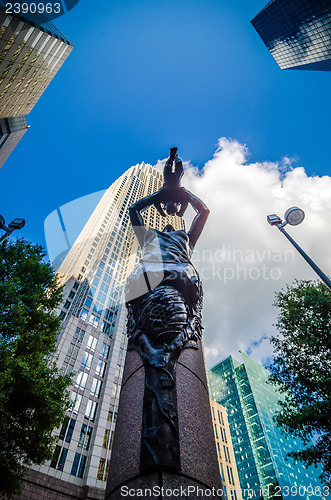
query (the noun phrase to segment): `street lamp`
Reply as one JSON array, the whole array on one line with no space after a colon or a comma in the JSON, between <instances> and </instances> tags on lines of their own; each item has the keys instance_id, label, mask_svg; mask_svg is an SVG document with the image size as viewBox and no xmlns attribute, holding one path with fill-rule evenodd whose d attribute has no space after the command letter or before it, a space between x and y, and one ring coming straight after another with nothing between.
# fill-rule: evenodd
<instances>
[{"instance_id":1,"label":"street lamp","mask_svg":"<svg viewBox=\"0 0 331 500\"><path fill-rule=\"evenodd\" d=\"M12 221L12 222L8 224L8 227L5 226L5 221L4 217L0 214L0 229L2 229L6 232L0 238L0 243L1 243L10 235L17 229L21 229L23 228L25 224L25 220L21 218L17 218Z\"/></svg>"},{"instance_id":2,"label":"street lamp","mask_svg":"<svg viewBox=\"0 0 331 500\"><path fill-rule=\"evenodd\" d=\"M325 274L303 250L285 230L284 226L288 224L295 226L301 223L305 219L305 214L303 210L297 207L291 207L285 212L284 217L285 221L275 214L269 215L267 216L267 220L270 225L278 227L278 228L286 237L298 251L306 261L313 269L324 282L328 287L331 291L331 281Z\"/></svg>"}]
</instances>

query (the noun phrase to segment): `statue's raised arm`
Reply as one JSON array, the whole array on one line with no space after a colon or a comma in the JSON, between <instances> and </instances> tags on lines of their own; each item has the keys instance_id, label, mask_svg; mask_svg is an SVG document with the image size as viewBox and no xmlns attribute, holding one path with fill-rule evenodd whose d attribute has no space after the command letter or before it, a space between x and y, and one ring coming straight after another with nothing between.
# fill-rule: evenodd
<instances>
[{"instance_id":1,"label":"statue's raised arm","mask_svg":"<svg viewBox=\"0 0 331 500\"><path fill-rule=\"evenodd\" d=\"M144 224L143 218L141 214L144 210L148 209L151 205L157 206L159 203L159 192L153 194L141 199L136 202L129 208L129 212L131 223L135 232L136 236L141 247L143 247L144 242L144 238L147 231Z\"/></svg>"},{"instance_id":2,"label":"statue's raised arm","mask_svg":"<svg viewBox=\"0 0 331 500\"><path fill-rule=\"evenodd\" d=\"M164 185L158 192L141 199L131 206L129 210L131 222L138 240L141 247L143 247L146 230L141 213L153 205L159 212L161 216L166 217L166 215L174 215L183 216L183 215L189 203L196 213L195 217L188 232L189 241L191 249L194 248L201 234L209 214L209 210L203 201L180 185L180 181L183 175L183 167L181 159L177 156L177 148L171 148L169 157L164 168ZM169 225L166 229L169 230Z\"/></svg>"},{"instance_id":3,"label":"statue's raised arm","mask_svg":"<svg viewBox=\"0 0 331 500\"><path fill-rule=\"evenodd\" d=\"M188 232L188 235L191 248L192 249L194 248L203 230L205 224L210 212L207 206L198 197L194 195L186 189L182 188L183 194L183 198L186 199L195 211L196 215L192 222L191 227Z\"/></svg>"}]
</instances>

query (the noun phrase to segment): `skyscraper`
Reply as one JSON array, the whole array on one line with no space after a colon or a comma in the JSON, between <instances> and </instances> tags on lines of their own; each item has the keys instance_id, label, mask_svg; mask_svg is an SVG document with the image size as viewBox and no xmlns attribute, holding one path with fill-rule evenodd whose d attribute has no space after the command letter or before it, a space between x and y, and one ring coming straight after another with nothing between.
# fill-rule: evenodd
<instances>
[{"instance_id":1,"label":"skyscraper","mask_svg":"<svg viewBox=\"0 0 331 500\"><path fill-rule=\"evenodd\" d=\"M128 209L135 201L156 191L162 186L163 176L157 169L143 163L132 167L110 186L101 199L84 228L58 270L58 275L64 286L64 300L58 311L63 323L57 346L58 363L64 373L74 373L74 383L70 394L74 405L67 415L62 428L55 431L59 438L52 461L30 472L29 485L39 482L38 489L48 489L48 498L59 500L68 496L60 496L61 489L79 498L79 494L91 495L95 498L103 498L112 446L126 346L126 310L123 299L123 291L127 276L138 259L139 252L129 219ZM184 229L184 220L176 216L164 218L152 207L143 214L147 226L162 229L167 224L171 224L177 229ZM50 488L55 490L55 496L51 496Z\"/></svg>"},{"instance_id":2,"label":"skyscraper","mask_svg":"<svg viewBox=\"0 0 331 500\"><path fill-rule=\"evenodd\" d=\"M231 434L242 492L244 499L252 498L261 499L274 498L277 493L292 499L318 499L322 490L318 477L321 471L313 467L306 468L302 463L294 464L292 459L285 460L286 453L301 448L303 444L301 440L288 434L284 435L273 420L281 396L272 384L267 383L270 372L256 362L242 351L243 364L239 363L230 356L209 370L208 375L212 398L226 407L228 415Z\"/></svg>"},{"instance_id":3,"label":"skyscraper","mask_svg":"<svg viewBox=\"0 0 331 500\"><path fill-rule=\"evenodd\" d=\"M251 22L281 69L294 69L331 71L331 8L329 0L270 0Z\"/></svg>"},{"instance_id":4,"label":"skyscraper","mask_svg":"<svg viewBox=\"0 0 331 500\"><path fill-rule=\"evenodd\" d=\"M226 408L210 398L210 401L214 431L220 474L223 496L223 500L242 500L240 485L235 458L230 431Z\"/></svg>"},{"instance_id":5,"label":"skyscraper","mask_svg":"<svg viewBox=\"0 0 331 500\"><path fill-rule=\"evenodd\" d=\"M73 49L72 45L66 37L50 22L40 14L25 14L5 13L9 10L4 0L0 0L0 125L1 129L0 142L0 168L27 129L25 116L29 113ZM14 4L10 4L15 11Z\"/></svg>"}]
</instances>

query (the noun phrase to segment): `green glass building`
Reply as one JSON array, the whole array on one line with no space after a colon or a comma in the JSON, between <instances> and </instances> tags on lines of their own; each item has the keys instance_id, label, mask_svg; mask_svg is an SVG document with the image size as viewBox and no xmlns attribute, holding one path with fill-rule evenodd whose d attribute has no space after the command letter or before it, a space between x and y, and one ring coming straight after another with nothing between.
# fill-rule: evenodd
<instances>
[{"instance_id":1,"label":"green glass building","mask_svg":"<svg viewBox=\"0 0 331 500\"><path fill-rule=\"evenodd\" d=\"M294 463L293 459L286 459L286 454L294 450L302 448L302 441L290 435L284 435L274 422L273 418L278 406L278 400L282 398L273 385L267 382L270 372L255 361L245 353L241 352L243 363L239 363L230 356L223 360L208 371L208 375L212 399L226 407L228 415L230 429L242 492L244 499L252 498L261 500L270 498L307 499L316 499L322 497L324 491L318 477L321 472L319 468L311 467L307 468L301 463Z\"/></svg>"}]
</instances>

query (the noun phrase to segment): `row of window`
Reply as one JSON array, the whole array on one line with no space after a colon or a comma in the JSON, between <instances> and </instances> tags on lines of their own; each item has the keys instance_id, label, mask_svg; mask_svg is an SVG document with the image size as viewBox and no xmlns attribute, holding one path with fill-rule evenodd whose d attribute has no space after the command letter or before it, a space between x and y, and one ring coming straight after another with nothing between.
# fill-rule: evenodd
<instances>
[{"instance_id":1,"label":"row of window","mask_svg":"<svg viewBox=\"0 0 331 500\"><path fill-rule=\"evenodd\" d=\"M65 447L61 449L61 446L57 445L51 462L50 467L51 467L60 471L64 471L63 470L66 460L68 451ZM86 463L86 456L76 453L73 461L71 470L70 474L77 477L82 478L83 476Z\"/></svg>"},{"instance_id":2,"label":"row of window","mask_svg":"<svg viewBox=\"0 0 331 500\"><path fill-rule=\"evenodd\" d=\"M74 290L77 290L79 286L79 283L75 281L75 282L73 285L73 290L72 289L67 297L73 300L76 292L72 291ZM70 308L71 302L67 299L64 304L63 307L63 308L68 310ZM63 321L66 315L66 311L64 311L62 310L59 315L60 319Z\"/></svg>"},{"instance_id":3,"label":"row of window","mask_svg":"<svg viewBox=\"0 0 331 500\"><path fill-rule=\"evenodd\" d=\"M67 415L65 418L59 434L59 440L65 440L65 442L70 443L72 436L74 428L75 428L76 420L71 418L71 420ZM83 424L81 428L80 435L78 443L78 447L80 447L87 451L89 448L93 428L87 425L88 424Z\"/></svg>"}]
</instances>

